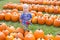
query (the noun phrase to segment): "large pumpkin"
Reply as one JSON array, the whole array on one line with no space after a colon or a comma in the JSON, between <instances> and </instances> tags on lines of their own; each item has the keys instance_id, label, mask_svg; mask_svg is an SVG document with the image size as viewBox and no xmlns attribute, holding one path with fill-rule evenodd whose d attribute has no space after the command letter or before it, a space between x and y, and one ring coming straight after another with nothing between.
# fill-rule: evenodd
<instances>
[{"instance_id":1,"label":"large pumpkin","mask_svg":"<svg viewBox=\"0 0 60 40\"><path fill-rule=\"evenodd\" d=\"M6 13L5 15L5 19L6 21L10 21L11 19L11 13Z\"/></svg>"},{"instance_id":2,"label":"large pumpkin","mask_svg":"<svg viewBox=\"0 0 60 40\"><path fill-rule=\"evenodd\" d=\"M16 32L22 32L20 33L24 34L24 29L19 27L16 29Z\"/></svg>"},{"instance_id":3,"label":"large pumpkin","mask_svg":"<svg viewBox=\"0 0 60 40\"><path fill-rule=\"evenodd\" d=\"M58 17L56 20L55 18L54 25L55 26L59 27L60 25L60 19Z\"/></svg>"},{"instance_id":4,"label":"large pumpkin","mask_svg":"<svg viewBox=\"0 0 60 40\"><path fill-rule=\"evenodd\" d=\"M60 34L57 34L54 39L55 40L60 40Z\"/></svg>"},{"instance_id":5,"label":"large pumpkin","mask_svg":"<svg viewBox=\"0 0 60 40\"><path fill-rule=\"evenodd\" d=\"M1 12L0 15L0 20L4 20L5 16L5 14Z\"/></svg>"},{"instance_id":6,"label":"large pumpkin","mask_svg":"<svg viewBox=\"0 0 60 40\"><path fill-rule=\"evenodd\" d=\"M17 13L13 13L15 14L12 14L11 19L14 23L15 22L19 20L19 15Z\"/></svg>"},{"instance_id":7,"label":"large pumpkin","mask_svg":"<svg viewBox=\"0 0 60 40\"><path fill-rule=\"evenodd\" d=\"M3 32L0 32L0 40L5 40L5 36Z\"/></svg>"},{"instance_id":8,"label":"large pumpkin","mask_svg":"<svg viewBox=\"0 0 60 40\"><path fill-rule=\"evenodd\" d=\"M36 16L32 18L31 22L34 24L36 24L38 21L38 17Z\"/></svg>"},{"instance_id":9,"label":"large pumpkin","mask_svg":"<svg viewBox=\"0 0 60 40\"><path fill-rule=\"evenodd\" d=\"M47 26L48 25L52 25L53 23L53 19L51 18L47 18L46 21Z\"/></svg>"},{"instance_id":10,"label":"large pumpkin","mask_svg":"<svg viewBox=\"0 0 60 40\"><path fill-rule=\"evenodd\" d=\"M39 15L38 20L38 24L44 24L45 22L45 18L44 17L40 17Z\"/></svg>"},{"instance_id":11,"label":"large pumpkin","mask_svg":"<svg viewBox=\"0 0 60 40\"><path fill-rule=\"evenodd\" d=\"M45 36L45 40L54 40L54 36L52 34L48 34Z\"/></svg>"},{"instance_id":12,"label":"large pumpkin","mask_svg":"<svg viewBox=\"0 0 60 40\"><path fill-rule=\"evenodd\" d=\"M39 30L41 29L37 30L34 32L34 35L36 39L39 38L44 38L44 34L43 30Z\"/></svg>"},{"instance_id":13,"label":"large pumpkin","mask_svg":"<svg viewBox=\"0 0 60 40\"><path fill-rule=\"evenodd\" d=\"M35 40L35 38L33 34L27 34L24 38L24 40Z\"/></svg>"}]
</instances>

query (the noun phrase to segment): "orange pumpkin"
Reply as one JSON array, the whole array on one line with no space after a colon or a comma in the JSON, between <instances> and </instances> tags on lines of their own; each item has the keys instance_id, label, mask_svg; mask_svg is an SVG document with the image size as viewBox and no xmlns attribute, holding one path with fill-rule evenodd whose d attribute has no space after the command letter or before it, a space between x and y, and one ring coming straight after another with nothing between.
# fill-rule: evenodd
<instances>
[{"instance_id":1,"label":"orange pumpkin","mask_svg":"<svg viewBox=\"0 0 60 40\"><path fill-rule=\"evenodd\" d=\"M38 11L41 12L45 11L45 9L43 5L39 5L38 7Z\"/></svg>"},{"instance_id":2,"label":"orange pumpkin","mask_svg":"<svg viewBox=\"0 0 60 40\"><path fill-rule=\"evenodd\" d=\"M56 1L54 1L52 0L51 3L51 5L56 5Z\"/></svg>"},{"instance_id":3,"label":"orange pumpkin","mask_svg":"<svg viewBox=\"0 0 60 40\"><path fill-rule=\"evenodd\" d=\"M15 22L19 20L19 15L15 12L14 12L11 17L11 19L14 23Z\"/></svg>"},{"instance_id":4,"label":"orange pumpkin","mask_svg":"<svg viewBox=\"0 0 60 40\"><path fill-rule=\"evenodd\" d=\"M48 0L44 0L43 3L44 5L48 4L47 1Z\"/></svg>"},{"instance_id":5,"label":"orange pumpkin","mask_svg":"<svg viewBox=\"0 0 60 40\"><path fill-rule=\"evenodd\" d=\"M54 13L57 14L58 14L58 6L54 7Z\"/></svg>"},{"instance_id":6,"label":"orange pumpkin","mask_svg":"<svg viewBox=\"0 0 60 40\"><path fill-rule=\"evenodd\" d=\"M14 37L14 39L17 33L16 32L13 32L9 34Z\"/></svg>"},{"instance_id":7,"label":"orange pumpkin","mask_svg":"<svg viewBox=\"0 0 60 40\"><path fill-rule=\"evenodd\" d=\"M5 15L5 19L6 21L10 21L11 19L11 13L6 13Z\"/></svg>"},{"instance_id":8,"label":"orange pumpkin","mask_svg":"<svg viewBox=\"0 0 60 40\"><path fill-rule=\"evenodd\" d=\"M32 31L28 30L26 30L24 34L24 36L25 36L30 33L32 34Z\"/></svg>"},{"instance_id":9,"label":"orange pumpkin","mask_svg":"<svg viewBox=\"0 0 60 40\"><path fill-rule=\"evenodd\" d=\"M43 0L38 0L38 4L42 4L43 2Z\"/></svg>"},{"instance_id":10,"label":"orange pumpkin","mask_svg":"<svg viewBox=\"0 0 60 40\"><path fill-rule=\"evenodd\" d=\"M60 14L60 6L58 9L58 13Z\"/></svg>"},{"instance_id":11,"label":"orange pumpkin","mask_svg":"<svg viewBox=\"0 0 60 40\"><path fill-rule=\"evenodd\" d=\"M43 17L38 17L38 24L44 24L45 22L45 18Z\"/></svg>"},{"instance_id":12,"label":"orange pumpkin","mask_svg":"<svg viewBox=\"0 0 60 40\"><path fill-rule=\"evenodd\" d=\"M54 25L55 26L59 27L60 25L60 18L57 18L56 20L55 18Z\"/></svg>"},{"instance_id":13,"label":"orange pumpkin","mask_svg":"<svg viewBox=\"0 0 60 40\"><path fill-rule=\"evenodd\" d=\"M18 13L18 10L17 9L13 9L12 11L12 15L15 11L16 12Z\"/></svg>"},{"instance_id":14,"label":"orange pumpkin","mask_svg":"<svg viewBox=\"0 0 60 40\"><path fill-rule=\"evenodd\" d=\"M32 18L31 22L34 24L35 24L39 21L37 19L39 18L36 16Z\"/></svg>"},{"instance_id":15,"label":"orange pumpkin","mask_svg":"<svg viewBox=\"0 0 60 40\"><path fill-rule=\"evenodd\" d=\"M24 40L35 40L35 38L33 34L27 34L24 38Z\"/></svg>"},{"instance_id":16,"label":"orange pumpkin","mask_svg":"<svg viewBox=\"0 0 60 40\"><path fill-rule=\"evenodd\" d=\"M24 29L19 27L16 29L16 32L22 32L20 33L24 34Z\"/></svg>"},{"instance_id":17,"label":"orange pumpkin","mask_svg":"<svg viewBox=\"0 0 60 40\"><path fill-rule=\"evenodd\" d=\"M7 29L10 33L15 32L15 30L14 26L9 26Z\"/></svg>"},{"instance_id":18,"label":"orange pumpkin","mask_svg":"<svg viewBox=\"0 0 60 40\"><path fill-rule=\"evenodd\" d=\"M9 34L9 35L6 36L6 40L13 40L15 38L13 36Z\"/></svg>"},{"instance_id":19,"label":"orange pumpkin","mask_svg":"<svg viewBox=\"0 0 60 40\"><path fill-rule=\"evenodd\" d=\"M0 32L0 40L5 40L5 36L3 32Z\"/></svg>"},{"instance_id":20,"label":"orange pumpkin","mask_svg":"<svg viewBox=\"0 0 60 40\"><path fill-rule=\"evenodd\" d=\"M55 7L51 6L49 8L49 13L53 13L54 12L54 8Z\"/></svg>"},{"instance_id":21,"label":"orange pumpkin","mask_svg":"<svg viewBox=\"0 0 60 40\"><path fill-rule=\"evenodd\" d=\"M15 37L17 37L23 40L23 34L19 32L20 33L16 33Z\"/></svg>"},{"instance_id":22,"label":"orange pumpkin","mask_svg":"<svg viewBox=\"0 0 60 40\"><path fill-rule=\"evenodd\" d=\"M54 39L55 40L60 40L60 34L57 34Z\"/></svg>"},{"instance_id":23,"label":"orange pumpkin","mask_svg":"<svg viewBox=\"0 0 60 40\"><path fill-rule=\"evenodd\" d=\"M8 26L4 23L0 23L0 31L5 30L7 27Z\"/></svg>"},{"instance_id":24,"label":"orange pumpkin","mask_svg":"<svg viewBox=\"0 0 60 40\"><path fill-rule=\"evenodd\" d=\"M47 6L45 6L45 12L48 13L49 11L49 7Z\"/></svg>"},{"instance_id":25,"label":"orange pumpkin","mask_svg":"<svg viewBox=\"0 0 60 40\"><path fill-rule=\"evenodd\" d=\"M9 33L9 31L8 30L4 30L2 31L5 35L6 37Z\"/></svg>"},{"instance_id":26,"label":"orange pumpkin","mask_svg":"<svg viewBox=\"0 0 60 40\"><path fill-rule=\"evenodd\" d=\"M38 16L43 16L43 13L42 12L38 12L37 15Z\"/></svg>"},{"instance_id":27,"label":"orange pumpkin","mask_svg":"<svg viewBox=\"0 0 60 40\"><path fill-rule=\"evenodd\" d=\"M0 13L0 20L4 20L5 16L5 14L4 13Z\"/></svg>"},{"instance_id":28,"label":"orange pumpkin","mask_svg":"<svg viewBox=\"0 0 60 40\"><path fill-rule=\"evenodd\" d=\"M52 34L48 34L45 36L45 40L54 40L54 36Z\"/></svg>"},{"instance_id":29,"label":"orange pumpkin","mask_svg":"<svg viewBox=\"0 0 60 40\"><path fill-rule=\"evenodd\" d=\"M51 18L47 18L46 21L47 26L48 25L52 25L53 23L53 19Z\"/></svg>"},{"instance_id":30,"label":"orange pumpkin","mask_svg":"<svg viewBox=\"0 0 60 40\"><path fill-rule=\"evenodd\" d=\"M35 11L31 11L31 13L37 15L37 12Z\"/></svg>"},{"instance_id":31,"label":"orange pumpkin","mask_svg":"<svg viewBox=\"0 0 60 40\"><path fill-rule=\"evenodd\" d=\"M41 29L37 30L34 32L34 35L36 39L40 38L44 38L44 34L43 30L39 30Z\"/></svg>"},{"instance_id":32,"label":"orange pumpkin","mask_svg":"<svg viewBox=\"0 0 60 40\"><path fill-rule=\"evenodd\" d=\"M35 14L31 13L33 19L34 16L35 18Z\"/></svg>"},{"instance_id":33,"label":"orange pumpkin","mask_svg":"<svg viewBox=\"0 0 60 40\"><path fill-rule=\"evenodd\" d=\"M4 5L3 8L6 9L8 5Z\"/></svg>"}]
</instances>

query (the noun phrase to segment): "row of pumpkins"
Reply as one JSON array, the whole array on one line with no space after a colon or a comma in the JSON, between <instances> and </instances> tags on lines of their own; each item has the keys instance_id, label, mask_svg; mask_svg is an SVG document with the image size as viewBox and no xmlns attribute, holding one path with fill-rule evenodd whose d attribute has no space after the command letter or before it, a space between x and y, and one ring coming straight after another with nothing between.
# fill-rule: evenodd
<instances>
[{"instance_id":1,"label":"row of pumpkins","mask_svg":"<svg viewBox=\"0 0 60 40\"><path fill-rule=\"evenodd\" d=\"M45 35L43 30L39 29L35 30L34 33L30 30L25 30L24 32L24 29L19 27L18 26L15 30L14 26L8 26L4 23L0 23L0 40L60 40L60 34L59 33L55 36L54 36L51 34L49 34Z\"/></svg>"},{"instance_id":2,"label":"row of pumpkins","mask_svg":"<svg viewBox=\"0 0 60 40\"><path fill-rule=\"evenodd\" d=\"M43 5L39 5L31 4L27 4L29 5L29 9L30 11L33 10L41 12L53 13L56 14L60 13L60 6L54 6L50 5L52 6ZM9 4L4 5L3 8L6 9L17 9L22 11L23 9L23 3L19 4L7 3Z\"/></svg>"},{"instance_id":3,"label":"row of pumpkins","mask_svg":"<svg viewBox=\"0 0 60 40\"><path fill-rule=\"evenodd\" d=\"M41 24L53 25L59 27L60 27L60 15L56 16L58 15L52 15L45 13L47 14L43 14L42 12L31 11L32 18L31 21L33 24L38 24L36 23ZM22 11L18 12L18 10L16 9L12 9L14 10L4 10L0 12L0 20L3 20L10 21L10 20L14 22L19 21L20 17L22 13Z\"/></svg>"},{"instance_id":4,"label":"row of pumpkins","mask_svg":"<svg viewBox=\"0 0 60 40\"><path fill-rule=\"evenodd\" d=\"M60 5L60 1L56 0L20 0L21 3L25 3L32 4L38 4L49 5Z\"/></svg>"}]
</instances>

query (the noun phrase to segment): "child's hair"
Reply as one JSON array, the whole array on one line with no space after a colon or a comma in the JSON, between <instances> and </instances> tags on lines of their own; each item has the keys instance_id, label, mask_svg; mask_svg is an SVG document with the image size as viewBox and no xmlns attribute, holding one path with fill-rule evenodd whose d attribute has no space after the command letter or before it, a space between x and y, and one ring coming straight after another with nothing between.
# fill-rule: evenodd
<instances>
[{"instance_id":1,"label":"child's hair","mask_svg":"<svg viewBox=\"0 0 60 40\"><path fill-rule=\"evenodd\" d=\"M29 7L28 4L24 4L23 7L23 9L27 9Z\"/></svg>"}]
</instances>

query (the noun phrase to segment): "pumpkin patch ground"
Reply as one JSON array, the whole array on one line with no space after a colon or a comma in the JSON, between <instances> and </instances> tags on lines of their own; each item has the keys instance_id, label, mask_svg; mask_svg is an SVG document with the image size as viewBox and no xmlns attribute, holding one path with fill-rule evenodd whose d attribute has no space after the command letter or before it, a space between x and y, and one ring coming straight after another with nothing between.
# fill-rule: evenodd
<instances>
[{"instance_id":1,"label":"pumpkin patch ground","mask_svg":"<svg viewBox=\"0 0 60 40\"><path fill-rule=\"evenodd\" d=\"M32 19L33 24L29 26L29 28L27 29L32 30L33 32L35 32L35 30L37 30L37 29L42 29L44 31L45 34L51 33L52 35L56 35L57 33L60 33L60 24L59 27L56 27L52 25L53 24L53 21L52 22L49 22L49 20L48 19L51 19L48 17L47 20L43 20L43 17L40 18L40 17L37 18L37 16L35 16L35 14L32 14L34 18L35 17L35 18ZM4 20L3 19L1 19L1 17L0 18L1 20L0 20L0 23L6 23L8 26L11 25L14 26L16 29L17 27L23 27L21 25L19 22L15 22L15 21L18 21L16 20L15 19L13 20L13 18L12 18L12 21L10 21L10 19L9 19L11 17L7 18L6 16L9 15L10 16L10 14L7 13L7 14L5 15L5 19L7 19L7 21ZM19 3L20 2L20 0L0 0L0 10L3 10L3 5L5 5L6 3L12 2L12 3ZM40 12L37 12L40 13L40 16L45 15L40 13ZM52 12L53 11L51 7L51 10L49 10L49 12L51 11ZM36 21L38 21L38 24L34 24L34 23L37 23ZM12 17L17 14L12 15ZM56 21L54 25L58 25L56 24ZM41 22L39 20L42 20ZM32 11L32 13L34 12ZM39 14L37 14L39 16ZM12 21L14 21L13 23ZM45 22L47 23L45 24ZM53 12L52 15L53 15ZM57 14L54 14L57 15ZM60 15L59 18L60 18ZM6 30L8 32L8 31ZM3 31L3 32L5 32ZM34 9L35 10L35 9ZM46 11L46 10L45 10ZM52 11L51 11L52 10ZM44 12L43 12L44 13ZM48 16L49 16L49 15ZM44 17L45 17L45 16ZM35 20L36 19L36 20ZM60 20L60 19L59 20ZM35 20L35 21L34 20ZM50 21L51 21L51 20ZM42 22L43 21L43 22ZM50 23L50 24L49 24ZM11 31L11 30L10 30ZM30 34L29 34L30 35ZM25 40L26 40L26 39Z\"/></svg>"}]
</instances>

